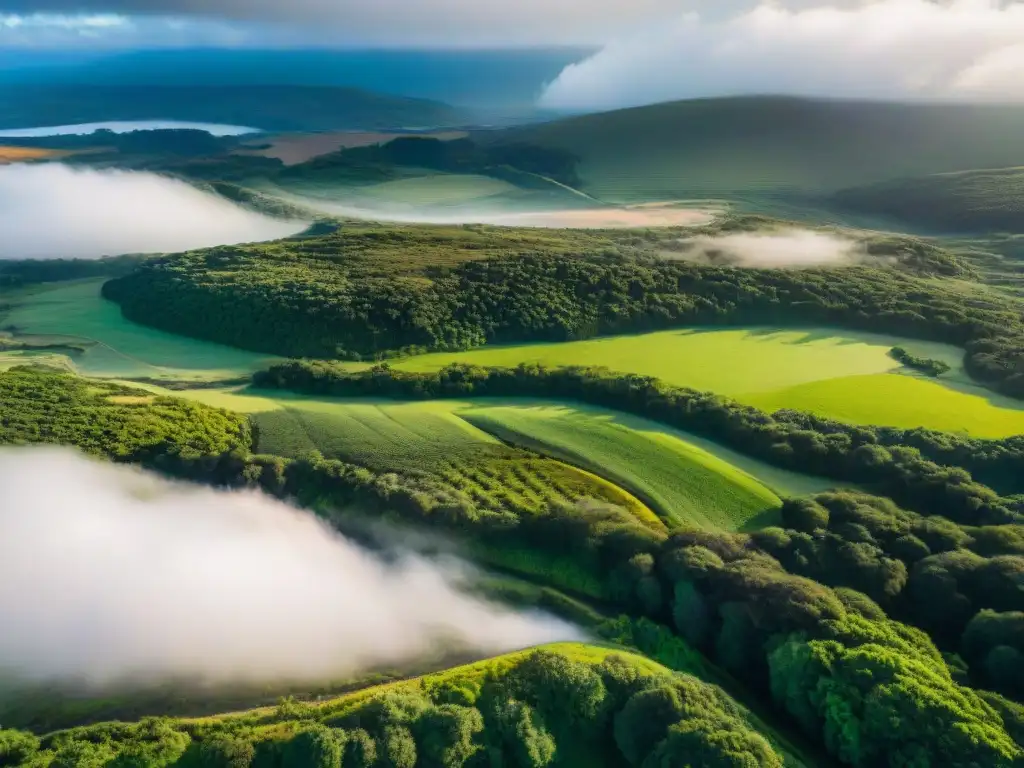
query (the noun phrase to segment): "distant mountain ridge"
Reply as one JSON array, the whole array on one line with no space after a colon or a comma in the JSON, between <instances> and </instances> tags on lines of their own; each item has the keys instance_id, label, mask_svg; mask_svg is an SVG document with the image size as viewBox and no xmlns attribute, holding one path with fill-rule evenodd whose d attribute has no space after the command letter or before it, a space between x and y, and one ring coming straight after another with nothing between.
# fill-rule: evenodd
<instances>
[{"instance_id":1,"label":"distant mountain ridge","mask_svg":"<svg viewBox=\"0 0 1024 768\"><path fill-rule=\"evenodd\" d=\"M579 174L585 191L610 201L740 193L789 192L819 194L896 178L972 169L1024 165L1024 107L919 104L818 100L784 97L732 97L673 102L569 118L551 122L482 134L483 139L498 142L520 142L571 152L580 158Z\"/></svg>"},{"instance_id":2,"label":"distant mountain ridge","mask_svg":"<svg viewBox=\"0 0 1024 768\"><path fill-rule=\"evenodd\" d=\"M329 86L263 85L86 85L24 84L0 86L0 129L113 121L168 119L191 122L245 125L269 131L362 130L410 127L443 127L466 124L471 118L465 111L437 101L379 94L359 89Z\"/></svg>"}]
</instances>

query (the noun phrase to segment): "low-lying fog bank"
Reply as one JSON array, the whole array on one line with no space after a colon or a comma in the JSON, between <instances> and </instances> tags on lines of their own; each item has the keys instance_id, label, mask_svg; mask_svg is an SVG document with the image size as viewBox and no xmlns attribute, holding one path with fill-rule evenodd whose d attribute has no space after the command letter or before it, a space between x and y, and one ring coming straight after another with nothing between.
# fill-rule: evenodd
<instances>
[{"instance_id":1,"label":"low-lying fog bank","mask_svg":"<svg viewBox=\"0 0 1024 768\"><path fill-rule=\"evenodd\" d=\"M482 224L497 226L562 229L618 229L704 225L715 219L715 211L656 204L627 207L588 207L557 209L509 210L484 205L435 207L383 203L374 205L346 202L338 202L278 192L273 193L290 203L330 216L394 223L451 225Z\"/></svg>"},{"instance_id":2,"label":"low-lying fog bank","mask_svg":"<svg viewBox=\"0 0 1024 768\"><path fill-rule=\"evenodd\" d=\"M145 172L77 168L57 163L39 164L12 164L0 168L0 259L37 258L92 258L129 253L173 252L211 246L270 240L296 234L304 229L308 223L277 220L240 207L216 195L205 193L181 181Z\"/></svg>"},{"instance_id":3,"label":"low-lying fog bank","mask_svg":"<svg viewBox=\"0 0 1024 768\"><path fill-rule=\"evenodd\" d=\"M856 240L839 235L811 230L793 228L789 229L688 238L679 242L679 250L665 254L670 258L678 258L712 264L757 268L793 268L850 264L870 259L863 245Z\"/></svg>"},{"instance_id":4,"label":"low-lying fog bank","mask_svg":"<svg viewBox=\"0 0 1024 768\"><path fill-rule=\"evenodd\" d=\"M82 135L90 135L100 130L107 130L117 133L152 130L182 130L187 129L204 131L216 137L236 136L259 133L259 129L233 125L164 120L145 120L141 121L121 121L99 122L54 126L48 126L0 130L0 138L35 138L55 136Z\"/></svg>"},{"instance_id":5,"label":"low-lying fog bank","mask_svg":"<svg viewBox=\"0 0 1024 768\"><path fill-rule=\"evenodd\" d=\"M0 678L19 684L71 681L97 685L188 678L212 682L313 681L414 660L440 648L490 655L550 641L579 638L578 630L545 614L516 612L467 595L462 588L471 576L463 564L433 562L410 553L390 562L338 535L313 516L256 493L228 492L174 483L136 469L95 462L62 448L0 449Z\"/></svg>"}]
</instances>

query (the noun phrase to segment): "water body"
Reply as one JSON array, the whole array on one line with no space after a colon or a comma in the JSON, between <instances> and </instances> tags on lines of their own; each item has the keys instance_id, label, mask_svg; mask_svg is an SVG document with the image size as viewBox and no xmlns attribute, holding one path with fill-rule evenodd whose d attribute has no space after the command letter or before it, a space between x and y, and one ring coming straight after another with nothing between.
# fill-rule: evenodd
<instances>
[{"instance_id":1,"label":"water body","mask_svg":"<svg viewBox=\"0 0 1024 768\"><path fill-rule=\"evenodd\" d=\"M245 135L261 132L256 128L232 125L166 120L143 120L139 121L113 121L5 130L0 130L0 138L37 138L54 136L89 135L101 130L108 130L118 134L138 131L163 130L182 130L187 129L204 131L217 137Z\"/></svg>"}]
</instances>

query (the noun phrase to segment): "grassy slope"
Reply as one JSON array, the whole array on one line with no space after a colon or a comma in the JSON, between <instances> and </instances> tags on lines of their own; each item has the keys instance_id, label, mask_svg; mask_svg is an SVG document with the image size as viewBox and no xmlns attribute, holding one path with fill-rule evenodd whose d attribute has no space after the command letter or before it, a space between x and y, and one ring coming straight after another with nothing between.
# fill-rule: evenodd
<instances>
[{"instance_id":1,"label":"grassy slope","mask_svg":"<svg viewBox=\"0 0 1024 768\"><path fill-rule=\"evenodd\" d=\"M0 295L0 304L11 303L11 309L0 316L0 326L13 328L33 342L48 343L68 342L89 344L84 353L74 355L70 362L74 369L86 375L107 378L148 378L194 380L213 380L248 374L263 367L270 361L269 357L159 331L124 320L118 306L101 298L99 292L104 279L61 284L53 288L35 289L25 294ZM0 353L0 365L27 362L26 357L45 358L49 363L70 364L66 357L34 353Z\"/></svg>"},{"instance_id":2,"label":"grassy slope","mask_svg":"<svg viewBox=\"0 0 1024 768\"><path fill-rule=\"evenodd\" d=\"M994 230L1024 233L1024 167L976 170L903 179L844 190L835 196L836 203L857 212L885 215L902 220L910 224L948 232L970 232Z\"/></svg>"},{"instance_id":3,"label":"grassy slope","mask_svg":"<svg viewBox=\"0 0 1024 768\"><path fill-rule=\"evenodd\" d=\"M591 115L506 131L493 136L494 140L523 141L572 151L583 159L579 170L584 190L610 202L671 198L689 195L742 194L791 190L822 192L899 177L978 168L1018 165L1024 160L1024 108L884 104L762 97L684 101Z\"/></svg>"},{"instance_id":4,"label":"grassy slope","mask_svg":"<svg viewBox=\"0 0 1024 768\"><path fill-rule=\"evenodd\" d=\"M756 389L773 389L831 377L890 372L900 366L886 354L892 346L906 342L901 338L826 329L788 330L759 328L730 330L714 329L671 330L632 336L615 336L576 342L487 347L466 352L429 354L394 362L393 366L409 370L432 371L454 362L467 362L487 366L513 366L523 362L551 365L591 365L660 378L668 382L728 395L749 391L753 381ZM910 343L907 347L927 351L929 357L939 357L958 363L963 354L951 346Z\"/></svg>"},{"instance_id":5,"label":"grassy slope","mask_svg":"<svg viewBox=\"0 0 1024 768\"><path fill-rule=\"evenodd\" d=\"M477 697L488 679L499 679L537 649L529 649L407 680L375 686L309 705L313 719L338 718L355 710L369 700L386 693L402 691L421 692L429 695L435 691L450 689L464 690ZM671 674L672 670L644 656L615 647L571 642L564 642L542 646L544 650L552 651L580 663L597 666L613 653L625 657L641 674L662 676ZM195 725L219 723L230 728L238 727L251 728L257 732L273 733L279 729L279 709L269 707L203 718L188 719L181 721ZM772 742L776 749L784 754L787 766L795 767L810 764L806 755L786 736L765 723L758 715L740 704L744 719ZM555 766L590 766L617 765L617 762L606 762L607 755L596 753L585 745L566 744L559 744L560 753L556 758ZM686 670L701 678L703 669Z\"/></svg>"},{"instance_id":6,"label":"grassy slope","mask_svg":"<svg viewBox=\"0 0 1024 768\"><path fill-rule=\"evenodd\" d=\"M467 352L418 356L395 363L400 369L434 371L454 361L490 366L514 366L522 362L558 365L592 365L657 377L670 383L723 394L767 410L792 408L854 423L928 428L967 432L978 437L1000 437L1024 433L1024 409L1015 401L993 394L974 384L960 371L961 352L950 346L877 335L822 329L798 331L770 329L671 331L566 343L484 348ZM901 345L922 356L943 360L955 368L953 372L937 380L894 373L901 368L888 354L891 346Z\"/></svg>"},{"instance_id":7,"label":"grassy slope","mask_svg":"<svg viewBox=\"0 0 1024 768\"><path fill-rule=\"evenodd\" d=\"M358 194L367 198L369 202L392 202L416 205L436 205L465 203L492 196L515 191L515 187L507 182L479 175L461 174L436 174L382 183L359 189Z\"/></svg>"},{"instance_id":8,"label":"grassy slope","mask_svg":"<svg viewBox=\"0 0 1024 768\"><path fill-rule=\"evenodd\" d=\"M489 509L510 505L521 512L537 508L548 500L573 501L592 498L622 506L654 528L663 528L658 518L644 503L606 479L603 472L589 472L563 463L508 450L498 440L461 418L459 411L470 406L468 402L446 401L404 403L391 401L319 399L277 392L218 390L193 390L176 393L209 405L249 414L257 427L257 451L296 458L316 449L329 458L338 458L385 472L425 472L434 476L438 484L451 491L465 493Z\"/></svg>"},{"instance_id":9,"label":"grassy slope","mask_svg":"<svg viewBox=\"0 0 1024 768\"><path fill-rule=\"evenodd\" d=\"M575 403L561 403L527 400L517 402L479 400L473 401L473 407L459 412L460 416L475 424L481 424L481 418L500 417L502 412L528 416L528 420L549 419L554 426L560 423L575 424L578 430L593 431L616 437L635 450L639 449L654 462L661 464L678 458L683 464L695 461L706 467L722 470L727 476L743 478L745 482L752 480L757 484L759 496L767 489L776 496L799 496L819 493L836 487L834 481L784 470L724 447L714 442L651 420L609 409ZM642 473L647 469L644 463L631 455L625 448L618 448L624 466ZM633 481L624 479L620 483L628 486ZM671 478L668 482L677 483L679 478ZM610 469L602 470L610 478Z\"/></svg>"},{"instance_id":10,"label":"grassy slope","mask_svg":"<svg viewBox=\"0 0 1024 768\"><path fill-rule=\"evenodd\" d=\"M964 433L983 438L1000 438L1024 433L1024 410L1014 401L989 393L977 386L955 389L920 376L868 375L844 377L813 382L775 391L744 394L737 399L768 411L795 407L851 423L876 424L908 428L923 426L942 431Z\"/></svg>"},{"instance_id":11,"label":"grassy slope","mask_svg":"<svg viewBox=\"0 0 1024 768\"><path fill-rule=\"evenodd\" d=\"M175 393L206 404L251 414L258 427L259 451L295 457L313 449L386 471L430 469L455 483L467 479L489 484L489 478L475 474L471 465L501 455L499 444L491 435L589 471L573 470L558 462L538 466L534 471L545 475L556 486L607 499L619 497L621 503L647 522L655 522L651 513L632 493L657 510L673 510L679 517L669 520L729 529L766 524L779 504L778 495L801 495L833 488L835 483L776 469L709 442L646 420L607 410L549 402L516 402L496 400L438 401L407 403L367 400L329 400L279 393L225 390L192 390ZM528 504L535 492L512 477L509 493L526 496L517 502ZM712 487L715 504L709 508L705 494Z\"/></svg>"},{"instance_id":12,"label":"grassy slope","mask_svg":"<svg viewBox=\"0 0 1024 768\"><path fill-rule=\"evenodd\" d=\"M663 433L645 434L618 423L606 412L555 406L481 408L463 412L463 417L483 429L511 443L533 448L602 474L645 500L663 516L670 525L689 524L712 530L732 530L776 524L780 498L754 478L703 449Z\"/></svg>"}]
</instances>

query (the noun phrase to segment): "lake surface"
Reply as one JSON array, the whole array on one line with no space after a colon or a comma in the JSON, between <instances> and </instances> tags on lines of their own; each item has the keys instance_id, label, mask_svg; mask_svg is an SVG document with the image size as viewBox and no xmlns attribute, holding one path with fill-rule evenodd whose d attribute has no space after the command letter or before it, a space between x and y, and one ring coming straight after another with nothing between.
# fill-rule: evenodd
<instances>
[{"instance_id":1,"label":"lake surface","mask_svg":"<svg viewBox=\"0 0 1024 768\"><path fill-rule=\"evenodd\" d=\"M109 130L115 133L128 133L132 131L188 129L205 131L216 137L244 135L261 132L256 128L232 125L165 120L145 120L141 121L113 121L5 130L0 130L0 138L36 138L54 136L79 135L89 135L100 130Z\"/></svg>"}]
</instances>

